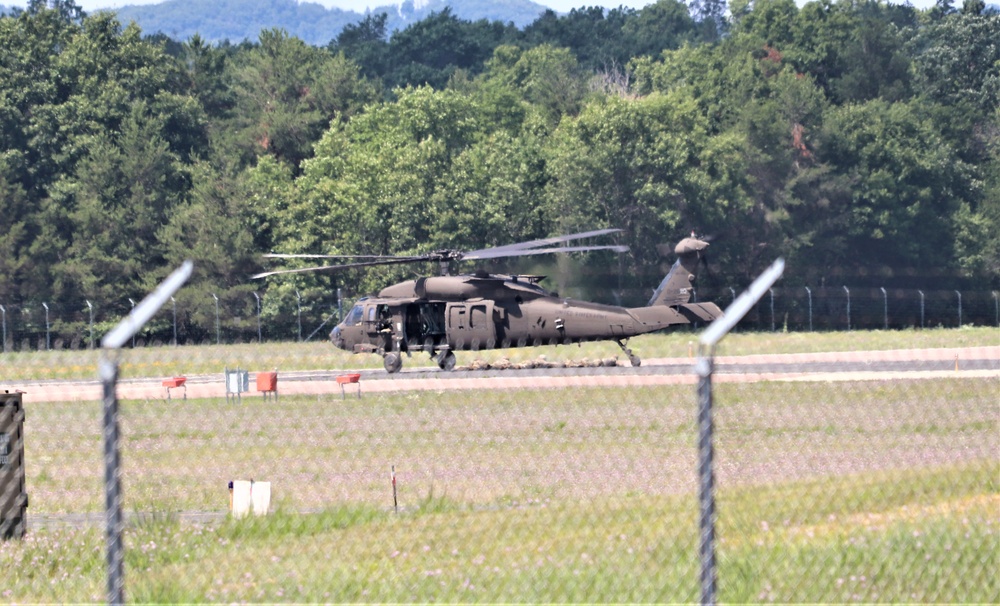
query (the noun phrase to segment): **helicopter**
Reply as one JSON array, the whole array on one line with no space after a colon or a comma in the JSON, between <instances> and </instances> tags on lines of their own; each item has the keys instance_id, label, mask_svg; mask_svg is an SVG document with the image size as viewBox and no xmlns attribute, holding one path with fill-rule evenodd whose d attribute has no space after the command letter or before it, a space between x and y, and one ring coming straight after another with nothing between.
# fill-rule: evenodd
<instances>
[{"instance_id":1,"label":"helicopter","mask_svg":"<svg viewBox=\"0 0 1000 606\"><path fill-rule=\"evenodd\" d=\"M403 356L425 351L443 371L454 370L457 351L475 351L502 348L565 344L608 340L616 342L635 368L642 362L627 346L628 338L670 327L698 322L709 323L723 313L713 302L691 303L692 283L708 242L692 235L680 241L674 249L677 259L645 307L630 308L562 298L538 285L545 276L489 273L483 270L463 275L449 275L452 262L520 256L603 250L626 253L629 247L620 245L555 246L574 241L623 231L609 228L472 251L440 250L415 256L267 254L266 258L354 260L343 264L271 271L252 276L257 279L280 274L335 270L432 261L440 264L440 275L421 277L386 287L377 296L360 298L329 336L334 347L357 354L366 353L381 355L388 374L401 371Z\"/></svg>"}]
</instances>

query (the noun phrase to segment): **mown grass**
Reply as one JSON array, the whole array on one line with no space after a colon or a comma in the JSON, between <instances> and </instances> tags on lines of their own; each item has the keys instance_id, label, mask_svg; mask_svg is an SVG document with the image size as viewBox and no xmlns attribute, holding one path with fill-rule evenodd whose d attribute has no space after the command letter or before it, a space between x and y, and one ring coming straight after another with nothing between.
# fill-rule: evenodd
<instances>
[{"instance_id":1,"label":"mown grass","mask_svg":"<svg viewBox=\"0 0 1000 606\"><path fill-rule=\"evenodd\" d=\"M381 358L371 355L351 355L335 349L326 341L305 343L284 342L256 344L147 347L123 350L120 355L121 377L126 378L153 377L218 373L224 368L300 370L382 368ZM771 353L813 353L820 352L980 346L1000 346L1000 329L967 326L959 329L945 329L811 333L734 333L726 337L717 351L717 355L737 355ZM0 355L0 371L4 383L16 386L19 381L55 379L95 379L100 352L85 350L61 350L44 352L11 352ZM549 346L493 350L486 352L459 354L459 365L468 364L478 358L492 363L505 357L513 362L531 360L543 355L552 360L618 358L624 360L621 350L611 341L569 346ZM641 358L686 357L696 347L697 333L689 330L637 337L630 341L630 346ZM403 362L406 367L435 367L427 355L417 354Z\"/></svg>"},{"instance_id":2,"label":"mown grass","mask_svg":"<svg viewBox=\"0 0 1000 606\"><path fill-rule=\"evenodd\" d=\"M277 513L267 517L192 526L166 514L127 529L126 589L129 601L182 603L193 602L678 602L698 599L697 523L693 496L618 495L582 503L568 500L527 507L494 508L468 507L415 509L398 515L389 510L341 506L310 514ZM813 482L795 482L719 491L719 598L725 602L904 602L927 601L995 603L1000 596L996 570L1000 562L997 479L1000 468L995 461L885 474L862 474L835 479L818 493ZM0 597L11 602L69 602L103 600L103 537L96 528L35 531L25 540L0 544L0 568L5 582Z\"/></svg>"},{"instance_id":3,"label":"mown grass","mask_svg":"<svg viewBox=\"0 0 1000 606\"><path fill-rule=\"evenodd\" d=\"M124 508L135 520L126 531L126 595L131 602L673 602L698 600L695 407L691 386L541 390L527 388L507 391L397 393L342 400L338 396L283 397L276 403L248 397L240 405L223 399L123 401L121 416ZM1000 560L1000 404L997 379L935 379L869 382L719 384L716 390L719 598L728 602L1000 602L996 571ZM101 511L104 502L100 403L28 403L25 429L30 516ZM104 540L101 528L35 527L25 540L0 544L0 599L7 602L79 602L104 600ZM265 518L193 523L186 511L225 512L228 479L271 481L274 512ZM396 466L400 512L393 513L389 469Z\"/></svg>"}]
</instances>

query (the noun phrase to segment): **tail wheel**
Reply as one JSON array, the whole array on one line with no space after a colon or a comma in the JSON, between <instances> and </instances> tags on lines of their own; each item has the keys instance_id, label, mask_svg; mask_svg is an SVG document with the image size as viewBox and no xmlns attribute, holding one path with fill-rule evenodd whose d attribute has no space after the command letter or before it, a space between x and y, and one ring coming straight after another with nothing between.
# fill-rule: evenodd
<instances>
[{"instance_id":1,"label":"tail wheel","mask_svg":"<svg viewBox=\"0 0 1000 606\"><path fill-rule=\"evenodd\" d=\"M449 371L453 370L456 364L456 357L454 353L450 351L446 351L440 353L437 359L437 363L442 370Z\"/></svg>"},{"instance_id":2,"label":"tail wheel","mask_svg":"<svg viewBox=\"0 0 1000 606\"><path fill-rule=\"evenodd\" d=\"M402 359L399 352L389 352L384 355L383 361L386 371L391 374L399 371L402 366Z\"/></svg>"}]
</instances>

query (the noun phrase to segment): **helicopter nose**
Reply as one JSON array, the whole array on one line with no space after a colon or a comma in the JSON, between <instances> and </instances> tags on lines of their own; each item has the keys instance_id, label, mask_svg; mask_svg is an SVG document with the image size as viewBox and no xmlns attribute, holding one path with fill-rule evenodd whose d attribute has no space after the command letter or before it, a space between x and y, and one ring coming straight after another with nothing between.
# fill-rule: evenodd
<instances>
[{"instance_id":1,"label":"helicopter nose","mask_svg":"<svg viewBox=\"0 0 1000 606\"><path fill-rule=\"evenodd\" d=\"M335 326L330 334L330 338L334 346L338 348L343 348L343 340L340 326Z\"/></svg>"}]
</instances>

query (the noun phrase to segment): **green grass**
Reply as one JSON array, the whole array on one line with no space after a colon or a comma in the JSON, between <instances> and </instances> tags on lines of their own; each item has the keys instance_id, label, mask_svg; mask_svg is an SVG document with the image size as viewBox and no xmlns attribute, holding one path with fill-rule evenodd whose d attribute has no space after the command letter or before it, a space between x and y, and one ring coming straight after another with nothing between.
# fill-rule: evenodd
<instances>
[{"instance_id":1,"label":"green grass","mask_svg":"<svg viewBox=\"0 0 1000 606\"><path fill-rule=\"evenodd\" d=\"M126 587L128 600L143 602L265 601L270 602L678 602L698 599L697 524L693 497L634 495L579 502L567 500L534 507L418 509L398 515L382 510L341 506L310 514L283 513L207 525L188 525L166 515L127 529ZM913 601L994 602L998 599L998 466L996 461L935 468L903 473L847 476L821 486L811 482L793 482L761 487L722 489L719 498L719 598L725 602L768 601L794 602ZM0 570L5 580L2 596L8 602L73 602L103 600L103 542L101 532L90 530L49 530L0 546Z\"/></svg>"},{"instance_id":2,"label":"green grass","mask_svg":"<svg viewBox=\"0 0 1000 606\"><path fill-rule=\"evenodd\" d=\"M121 377L128 378L219 373L224 368L300 370L364 368L382 368L381 358L371 355L351 355L335 349L326 341L306 343L270 343L214 346L152 347L123 350L120 355ZM988 327L964 327L960 329L946 329L812 333L734 333L727 336L717 351L717 355L738 355L768 353L814 353L818 352L983 346L1000 346L1000 330ZM85 350L43 352L13 352L0 355L4 383L16 385L18 381L49 379L95 379L100 352ZM579 345L533 347L473 353L459 353L459 365L469 364L477 358L492 362L505 358L515 362L530 360L543 355L552 360L618 358L624 360L622 352L612 341ZM696 346L698 334L689 330L638 337L630 341L630 346L641 358L687 357ZM435 367L427 355L417 354L403 361L406 367Z\"/></svg>"},{"instance_id":3,"label":"green grass","mask_svg":"<svg viewBox=\"0 0 1000 606\"><path fill-rule=\"evenodd\" d=\"M224 399L123 401L121 412L124 508L134 519L126 531L126 597L140 602L673 602L698 600L695 407L692 386L415 392L341 399L339 394L228 403ZM999 602L1000 598L1000 404L997 379L955 379L864 382L718 384L716 389L719 597L724 602ZM101 403L28 403L25 426L29 519L103 510ZM25 540L0 543L0 600L7 602L77 602L105 600L104 528L66 528L37 526ZM225 513L230 479L271 481L274 512L267 517L194 523L185 515L191 511ZM395 465L400 513L393 514L389 469Z\"/></svg>"}]
</instances>

